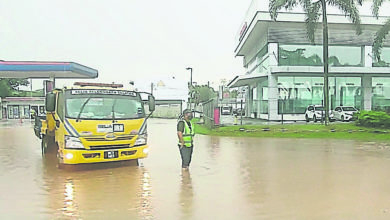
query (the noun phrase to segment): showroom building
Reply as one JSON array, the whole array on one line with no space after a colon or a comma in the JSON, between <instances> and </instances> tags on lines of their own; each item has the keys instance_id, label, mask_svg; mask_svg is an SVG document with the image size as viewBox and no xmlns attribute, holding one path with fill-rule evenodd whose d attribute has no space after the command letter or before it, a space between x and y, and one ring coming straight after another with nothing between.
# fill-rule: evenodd
<instances>
[{"instance_id":1,"label":"showroom building","mask_svg":"<svg viewBox=\"0 0 390 220\"><path fill-rule=\"evenodd\" d=\"M301 9L280 12L276 22L271 19L268 10L268 1L260 0L254 0L251 4L236 39L235 55L242 57L245 74L236 76L229 84L229 88L242 87L247 87L246 113L252 117L270 120L281 120L282 113L285 120L304 120L307 105L321 105L323 101L323 66L322 43L322 31L320 23L315 34L315 44L311 44L306 36L305 15ZM379 110L390 111L390 37L385 40L380 60L375 59L372 52L373 39L377 30L388 18L384 17L375 18L368 13L371 6L367 4L360 9L363 33L356 36L355 27L348 19L335 8L330 8L328 17L329 27L329 66L330 108L334 109L338 106L353 106L362 110Z\"/></svg>"}]
</instances>

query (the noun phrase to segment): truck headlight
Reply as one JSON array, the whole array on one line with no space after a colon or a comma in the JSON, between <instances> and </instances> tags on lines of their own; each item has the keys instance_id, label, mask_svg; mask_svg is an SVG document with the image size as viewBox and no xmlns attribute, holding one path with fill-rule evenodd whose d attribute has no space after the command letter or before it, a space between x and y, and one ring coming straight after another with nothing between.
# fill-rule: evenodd
<instances>
[{"instance_id":1,"label":"truck headlight","mask_svg":"<svg viewBox=\"0 0 390 220\"><path fill-rule=\"evenodd\" d=\"M65 148L68 149L85 149L83 145L79 139L79 138L74 137L70 136L65 136Z\"/></svg>"},{"instance_id":2,"label":"truck headlight","mask_svg":"<svg viewBox=\"0 0 390 220\"><path fill-rule=\"evenodd\" d=\"M134 146L145 145L146 145L147 141L147 135L146 133L144 134L139 134L134 144Z\"/></svg>"}]
</instances>

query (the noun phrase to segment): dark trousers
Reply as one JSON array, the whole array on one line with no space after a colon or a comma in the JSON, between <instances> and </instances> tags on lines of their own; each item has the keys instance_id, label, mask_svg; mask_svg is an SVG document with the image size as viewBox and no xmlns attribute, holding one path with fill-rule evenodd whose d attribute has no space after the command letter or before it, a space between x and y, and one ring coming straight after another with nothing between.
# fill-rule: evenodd
<instances>
[{"instance_id":1,"label":"dark trousers","mask_svg":"<svg viewBox=\"0 0 390 220\"><path fill-rule=\"evenodd\" d=\"M182 161L182 168L186 168L189 167L192 157L193 150L193 146L191 147L187 147L185 146L181 147L179 145L179 149Z\"/></svg>"}]
</instances>

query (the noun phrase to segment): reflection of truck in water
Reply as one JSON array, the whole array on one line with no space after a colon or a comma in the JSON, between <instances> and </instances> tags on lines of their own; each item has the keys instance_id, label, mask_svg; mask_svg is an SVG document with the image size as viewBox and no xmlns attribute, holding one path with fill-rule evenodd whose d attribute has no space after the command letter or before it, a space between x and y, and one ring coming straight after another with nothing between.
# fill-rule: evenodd
<instances>
[{"instance_id":1,"label":"reflection of truck in water","mask_svg":"<svg viewBox=\"0 0 390 220\"><path fill-rule=\"evenodd\" d=\"M42 139L42 152L46 153L51 150L52 145L58 147L57 157L59 165L66 164L75 164L117 161L138 159L146 157L148 152L147 139L147 127L146 122L148 117L145 113L143 103L139 92L124 90L122 85L114 84L86 83L75 83L76 87L60 89L56 89L46 95L46 117L37 122L35 128L35 132L38 137ZM148 100L150 115L154 110L154 97L149 95Z\"/></svg>"}]
</instances>

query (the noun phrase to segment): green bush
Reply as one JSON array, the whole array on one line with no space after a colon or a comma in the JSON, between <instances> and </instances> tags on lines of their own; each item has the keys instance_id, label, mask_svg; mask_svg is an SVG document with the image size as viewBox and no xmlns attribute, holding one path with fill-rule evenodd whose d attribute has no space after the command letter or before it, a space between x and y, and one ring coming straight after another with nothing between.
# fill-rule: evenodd
<instances>
[{"instance_id":1,"label":"green bush","mask_svg":"<svg viewBox=\"0 0 390 220\"><path fill-rule=\"evenodd\" d=\"M357 114L357 117L356 124L360 126L370 127L385 128L390 128L390 115L385 112L377 111L361 111L361 112Z\"/></svg>"}]
</instances>

